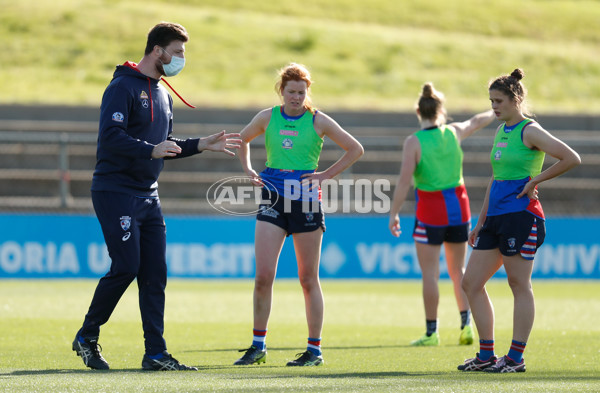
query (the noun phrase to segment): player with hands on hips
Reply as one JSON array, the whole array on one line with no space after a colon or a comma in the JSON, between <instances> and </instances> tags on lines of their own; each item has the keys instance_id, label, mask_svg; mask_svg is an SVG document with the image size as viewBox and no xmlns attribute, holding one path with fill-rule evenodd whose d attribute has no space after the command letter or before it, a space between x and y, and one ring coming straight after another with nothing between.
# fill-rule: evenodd
<instances>
[{"instance_id":1,"label":"player with hands on hips","mask_svg":"<svg viewBox=\"0 0 600 393\"><path fill-rule=\"evenodd\" d=\"M462 286L470 302L480 342L480 352L457 367L462 371L481 371L501 373L524 372L526 368L523 356L533 325L535 313L535 305L531 279L536 251L543 244L545 236L545 217L538 195L537 186L570 170L581 163L579 155L563 142L550 134L539 123L528 117L525 104L526 90L521 80L524 76L522 69L516 69L509 75L502 75L491 82L488 89L492 108L497 118L502 121L496 132L490 156L492 167L492 175L487 188L478 222L469 235L469 243L473 247L463 280ZM495 355L494 310L485 286L487 282L503 265L514 300L512 341L508 353L499 359ZM544 159L547 153L559 161L542 171Z\"/></svg>"},{"instance_id":2,"label":"player with hands on hips","mask_svg":"<svg viewBox=\"0 0 600 393\"><path fill-rule=\"evenodd\" d=\"M280 79L275 88L283 100L283 105L265 109L259 112L241 132L242 143L239 156L243 169L255 186L262 187L263 202L257 215L255 238L256 267L253 306L254 323L252 344L234 364L239 365L259 364L265 362L267 353L266 346L267 327L271 309L274 283L280 252L287 236L292 235L298 267L298 273L304 295L308 334L306 351L299 354L297 358L287 363L288 366L317 366L323 364L321 341L324 302L319 277L319 269L321 246L325 223L321 203L320 183L324 180L333 178L352 165L363 153L362 145L330 117L312 106L309 96L309 88L312 82L309 71L302 65L292 63L280 70ZM321 172L316 172L324 137L328 137L345 151L333 165ZM266 169L259 174L253 169L250 160L250 142L264 133L267 156Z\"/></svg>"}]
</instances>

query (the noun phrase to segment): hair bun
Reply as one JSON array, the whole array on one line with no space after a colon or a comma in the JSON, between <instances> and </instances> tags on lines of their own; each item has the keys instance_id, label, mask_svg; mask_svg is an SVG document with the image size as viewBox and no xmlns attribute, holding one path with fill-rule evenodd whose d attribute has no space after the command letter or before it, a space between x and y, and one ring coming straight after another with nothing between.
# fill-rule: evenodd
<instances>
[{"instance_id":1,"label":"hair bun","mask_svg":"<svg viewBox=\"0 0 600 393\"><path fill-rule=\"evenodd\" d=\"M430 82L428 82L424 84L422 90L422 97L426 98L430 98L433 97L434 93L434 88L432 83Z\"/></svg>"},{"instance_id":2,"label":"hair bun","mask_svg":"<svg viewBox=\"0 0 600 393\"><path fill-rule=\"evenodd\" d=\"M525 75L523 71L519 68L517 68L509 75L514 78L518 81L520 81Z\"/></svg>"}]
</instances>

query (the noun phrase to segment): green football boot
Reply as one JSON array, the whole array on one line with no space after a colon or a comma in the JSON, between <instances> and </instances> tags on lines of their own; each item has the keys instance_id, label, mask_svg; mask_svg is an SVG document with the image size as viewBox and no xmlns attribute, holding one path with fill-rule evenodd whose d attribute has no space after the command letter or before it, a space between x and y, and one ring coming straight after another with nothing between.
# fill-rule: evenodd
<instances>
[{"instance_id":1,"label":"green football boot","mask_svg":"<svg viewBox=\"0 0 600 393\"><path fill-rule=\"evenodd\" d=\"M438 346L440 345L440 341L439 336L437 332L433 332L430 336L424 335L420 338L411 342L410 346Z\"/></svg>"},{"instance_id":2,"label":"green football boot","mask_svg":"<svg viewBox=\"0 0 600 393\"><path fill-rule=\"evenodd\" d=\"M461 331L459 338L459 345L472 345L474 340L473 335L473 330L471 325L465 325Z\"/></svg>"}]
</instances>

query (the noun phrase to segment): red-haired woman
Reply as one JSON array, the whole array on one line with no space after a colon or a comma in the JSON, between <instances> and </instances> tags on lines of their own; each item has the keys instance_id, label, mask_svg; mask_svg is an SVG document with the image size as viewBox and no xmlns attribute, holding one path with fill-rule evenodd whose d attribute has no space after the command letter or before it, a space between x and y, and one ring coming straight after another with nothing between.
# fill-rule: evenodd
<instances>
[{"instance_id":1,"label":"red-haired woman","mask_svg":"<svg viewBox=\"0 0 600 393\"><path fill-rule=\"evenodd\" d=\"M282 99L283 105L265 109L259 112L241 132L242 144L239 156L244 171L250 178L254 185L263 187L263 200L270 201L261 205L257 217L255 233L255 251L256 265L254 295L254 320L252 344L234 365L246 365L265 362L267 353L265 341L271 308L273 287L279 256L286 237L292 234L298 267L299 278L304 294L308 333L307 349L294 360L287 362L287 366L317 366L323 364L321 349L321 338L324 304L319 277L319 265L322 239L325 225L320 199L320 182L333 178L352 165L363 153L362 145L330 117L314 108L309 97L309 89L312 83L310 73L303 65L292 63L281 69L276 89ZM339 160L324 171L316 172L324 137L328 137L345 151ZM261 134L265 134L265 144L267 155L266 169L259 174L251 166L249 143Z\"/></svg>"}]
</instances>

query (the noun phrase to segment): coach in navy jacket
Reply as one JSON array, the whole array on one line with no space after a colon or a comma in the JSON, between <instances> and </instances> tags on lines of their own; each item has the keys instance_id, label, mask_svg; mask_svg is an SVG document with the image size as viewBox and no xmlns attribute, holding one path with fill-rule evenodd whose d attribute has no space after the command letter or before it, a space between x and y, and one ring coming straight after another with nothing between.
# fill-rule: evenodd
<instances>
[{"instance_id":1,"label":"coach in navy jacket","mask_svg":"<svg viewBox=\"0 0 600 393\"><path fill-rule=\"evenodd\" d=\"M104 93L101 109L97 154L97 161L92 184L92 191L112 191L130 193L147 196L157 196L157 180L163 167L163 159L152 159L152 153L155 147L166 140L175 142L182 151L172 158L181 158L199 153L198 146L199 138L192 138L185 140L178 140L171 136L173 124L172 98L161 84L159 79L154 79L140 72L137 65L131 61L117 67L111 82Z\"/></svg>"},{"instance_id":2,"label":"coach in navy jacket","mask_svg":"<svg viewBox=\"0 0 600 393\"><path fill-rule=\"evenodd\" d=\"M165 289L167 278L166 253L166 229L158 195L158 178L166 159L182 158L208 150L235 155L230 149L240 148L239 134L227 134L223 131L204 138L177 139L171 136L173 128L173 100L161 83L167 83L161 76L175 76L185 65L184 44L188 39L187 32L181 25L163 22L153 27L149 32L144 56L139 64L127 62L117 68L112 79L103 96L101 107L96 166L91 187L94 209L101 226L111 260L110 270L99 282L84 321L73 342L73 350L82 358L85 365L93 369L108 369L110 364L101 356L98 341L101 325L106 323L127 287L137 278L140 309L144 334L145 353L142 359L142 368L149 370L192 370L197 369L180 363L168 353L163 335L164 323Z\"/></svg>"}]
</instances>

